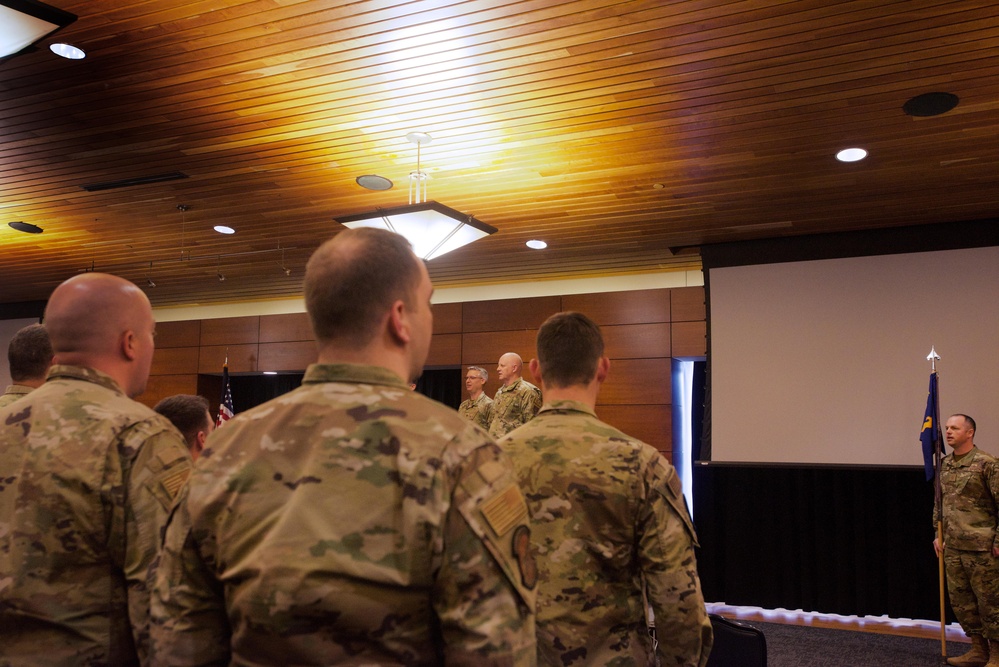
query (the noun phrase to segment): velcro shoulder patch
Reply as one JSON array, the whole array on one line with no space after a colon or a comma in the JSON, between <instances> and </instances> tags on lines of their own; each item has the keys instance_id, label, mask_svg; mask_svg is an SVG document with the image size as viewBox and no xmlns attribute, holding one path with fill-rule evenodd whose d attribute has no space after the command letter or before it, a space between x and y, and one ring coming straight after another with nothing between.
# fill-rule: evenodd
<instances>
[{"instance_id":1,"label":"velcro shoulder patch","mask_svg":"<svg viewBox=\"0 0 999 667\"><path fill-rule=\"evenodd\" d=\"M183 466L177 466L161 479L161 483L169 495L171 499L175 499L181 488L187 480L191 471L189 467Z\"/></svg>"},{"instance_id":2,"label":"velcro shoulder patch","mask_svg":"<svg viewBox=\"0 0 999 667\"><path fill-rule=\"evenodd\" d=\"M497 536L503 536L519 524L525 523L528 517L527 506L519 489L515 484L511 484L481 504L481 511L488 524Z\"/></svg>"}]
</instances>

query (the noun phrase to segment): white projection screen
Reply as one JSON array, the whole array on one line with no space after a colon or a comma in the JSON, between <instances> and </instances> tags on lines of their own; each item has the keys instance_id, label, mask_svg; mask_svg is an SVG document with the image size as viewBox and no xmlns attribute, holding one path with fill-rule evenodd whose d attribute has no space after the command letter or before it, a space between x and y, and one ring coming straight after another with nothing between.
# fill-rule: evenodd
<instances>
[{"instance_id":1,"label":"white projection screen","mask_svg":"<svg viewBox=\"0 0 999 667\"><path fill-rule=\"evenodd\" d=\"M919 435L931 367L926 358L933 345L939 355L940 407L943 420L954 411L969 414L978 422L976 445L999 456L999 247L981 248L715 268L709 270L710 308L711 461L730 462L880 465L922 465Z\"/></svg>"}]
</instances>

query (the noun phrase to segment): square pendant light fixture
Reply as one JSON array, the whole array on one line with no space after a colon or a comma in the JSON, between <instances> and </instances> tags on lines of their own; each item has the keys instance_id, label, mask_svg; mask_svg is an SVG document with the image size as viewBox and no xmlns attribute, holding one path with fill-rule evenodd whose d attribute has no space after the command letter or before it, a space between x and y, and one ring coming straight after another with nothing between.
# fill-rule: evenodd
<instances>
[{"instance_id":1,"label":"square pendant light fixture","mask_svg":"<svg viewBox=\"0 0 999 667\"><path fill-rule=\"evenodd\" d=\"M389 209L382 209L369 213L335 218L337 222L349 228L370 227L386 229L400 234L410 242L416 255L427 261L494 233L497 229L470 216L434 201L430 201Z\"/></svg>"},{"instance_id":2,"label":"square pendant light fixture","mask_svg":"<svg viewBox=\"0 0 999 667\"><path fill-rule=\"evenodd\" d=\"M77 20L77 16L35 0L0 0L0 59L19 53L35 43Z\"/></svg>"}]
</instances>

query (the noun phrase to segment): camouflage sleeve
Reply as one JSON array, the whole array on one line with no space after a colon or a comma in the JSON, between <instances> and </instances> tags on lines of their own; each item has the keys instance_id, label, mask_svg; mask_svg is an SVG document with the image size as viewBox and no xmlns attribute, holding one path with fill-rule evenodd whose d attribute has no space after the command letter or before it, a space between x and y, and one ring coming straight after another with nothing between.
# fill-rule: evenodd
<instances>
[{"instance_id":1,"label":"camouflage sleeve","mask_svg":"<svg viewBox=\"0 0 999 667\"><path fill-rule=\"evenodd\" d=\"M230 663L230 628L226 612L222 585L202 557L193 529L187 502L188 488L184 487L181 493L167 526L156 572L151 598L151 664L165 666L226 665Z\"/></svg>"},{"instance_id":2,"label":"camouflage sleeve","mask_svg":"<svg viewBox=\"0 0 999 667\"><path fill-rule=\"evenodd\" d=\"M985 481L993 500L993 508L999 509L999 460L993 460L988 463L985 469ZM993 526L997 528L992 547L994 550L999 548L999 513L992 516L993 522Z\"/></svg>"},{"instance_id":3,"label":"camouflage sleeve","mask_svg":"<svg viewBox=\"0 0 999 667\"><path fill-rule=\"evenodd\" d=\"M490 443L474 449L460 470L451 507L445 519L441 565L435 584L435 610L440 620L445 646L445 662L449 665L536 665L534 612L537 571L530 545L527 506L515 481L511 463L496 445Z\"/></svg>"},{"instance_id":4,"label":"camouflage sleeve","mask_svg":"<svg viewBox=\"0 0 999 667\"><path fill-rule=\"evenodd\" d=\"M528 421L538 414L543 404L542 394L540 389L535 389L530 392L528 401L525 406L524 411L529 416L524 422Z\"/></svg>"},{"instance_id":5,"label":"camouflage sleeve","mask_svg":"<svg viewBox=\"0 0 999 667\"><path fill-rule=\"evenodd\" d=\"M157 553L160 535L175 497L190 473L192 462L189 452L179 433L154 422L141 422L121 436L119 455L125 461L131 460L123 466L125 477L122 501L112 513L111 552L123 571L127 584L127 603L130 623L138 656L143 663L148 653L149 592L149 569Z\"/></svg>"},{"instance_id":6,"label":"camouflage sleeve","mask_svg":"<svg viewBox=\"0 0 999 667\"><path fill-rule=\"evenodd\" d=\"M940 510L940 501L934 493L934 498L932 518L932 527L934 538L936 538L938 530L938 518Z\"/></svg>"},{"instance_id":7,"label":"camouflage sleeve","mask_svg":"<svg viewBox=\"0 0 999 667\"><path fill-rule=\"evenodd\" d=\"M658 452L646 468L645 481L647 493L639 523L639 562L647 588L648 598L653 610L659 643L658 654L663 665L706 665L713 641L713 634L700 587L694 551L696 539L683 497L679 479L674 469L666 465Z\"/></svg>"},{"instance_id":8,"label":"camouflage sleeve","mask_svg":"<svg viewBox=\"0 0 999 667\"><path fill-rule=\"evenodd\" d=\"M493 405L492 401L487 403L484 403L480 411L479 417L477 422L484 430L488 430L492 417Z\"/></svg>"}]
</instances>

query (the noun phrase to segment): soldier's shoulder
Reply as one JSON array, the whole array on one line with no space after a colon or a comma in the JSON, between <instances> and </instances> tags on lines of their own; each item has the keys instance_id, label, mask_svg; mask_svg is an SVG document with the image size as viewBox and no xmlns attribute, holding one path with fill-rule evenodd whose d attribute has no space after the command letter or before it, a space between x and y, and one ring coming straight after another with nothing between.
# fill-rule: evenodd
<instances>
[{"instance_id":1,"label":"soldier's shoulder","mask_svg":"<svg viewBox=\"0 0 999 667\"><path fill-rule=\"evenodd\" d=\"M634 470L635 474L645 478L647 482L653 485L676 474L674 469L661 452L651 445L616 428L591 415L574 415L579 425L573 430L597 435L605 440L606 455L608 460L614 460L614 465L618 467L628 465Z\"/></svg>"},{"instance_id":2,"label":"soldier's shoulder","mask_svg":"<svg viewBox=\"0 0 999 667\"><path fill-rule=\"evenodd\" d=\"M407 425L413 424L413 428L427 432L430 441L436 440L441 448L450 447L465 452L471 451L485 445L495 445L494 440L484 429L474 422L462 417L457 411L421 395L413 397L418 406L410 419L406 421Z\"/></svg>"}]
</instances>

